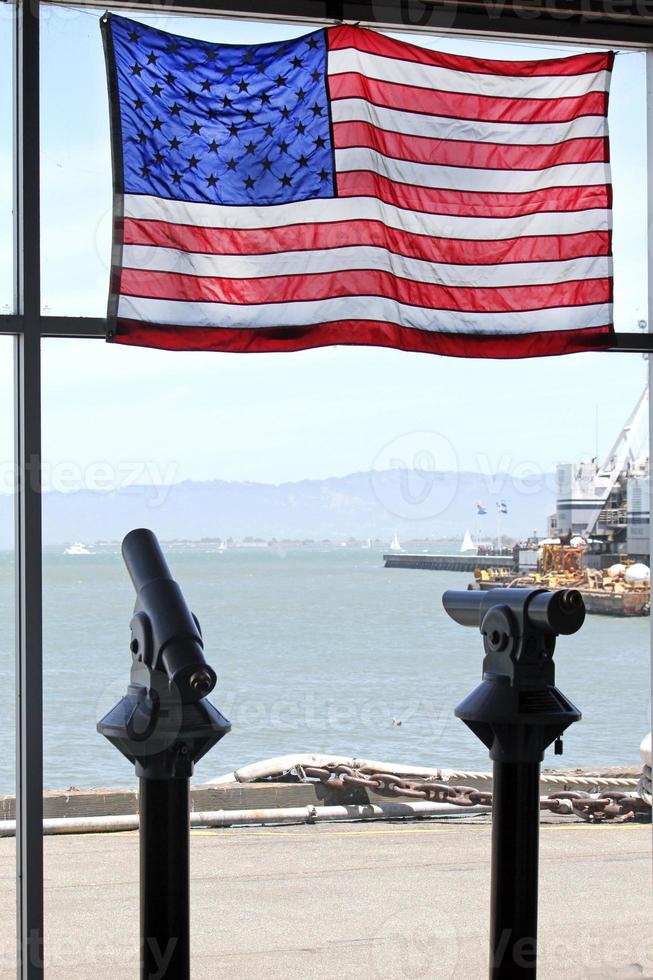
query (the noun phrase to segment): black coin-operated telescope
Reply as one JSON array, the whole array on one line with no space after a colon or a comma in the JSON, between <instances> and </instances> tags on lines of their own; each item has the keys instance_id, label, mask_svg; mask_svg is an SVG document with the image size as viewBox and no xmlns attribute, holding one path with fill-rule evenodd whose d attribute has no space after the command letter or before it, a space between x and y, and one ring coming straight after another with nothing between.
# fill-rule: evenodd
<instances>
[{"instance_id":1,"label":"black coin-operated telescope","mask_svg":"<svg viewBox=\"0 0 653 980\"><path fill-rule=\"evenodd\" d=\"M585 609L581 594L575 590L501 588L488 591L446 591L443 596L444 609L459 624L480 629L485 652L482 682L454 711L489 749L493 764L493 793L490 948L490 980L535 979L537 968L537 915L540 765L546 748L554 741L556 754L562 754L561 734L582 714L556 687L553 655L557 636L575 634L584 623Z\"/></svg>"},{"instance_id":2,"label":"black coin-operated telescope","mask_svg":"<svg viewBox=\"0 0 653 980\"><path fill-rule=\"evenodd\" d=\"M139 778L141 938L141 980L190 980L189 915L189 849L190 815L189 782L195 763L230 730L230 724L206 698L216 685L216 675L205 659L199 621L189 609L178 584L173 579L155 535L147 529L131 530L122 543L122 554L137 594L131 626L131 678L126 694L97 725L97 729L132 763Z\"/></svg>"}]
</instances>

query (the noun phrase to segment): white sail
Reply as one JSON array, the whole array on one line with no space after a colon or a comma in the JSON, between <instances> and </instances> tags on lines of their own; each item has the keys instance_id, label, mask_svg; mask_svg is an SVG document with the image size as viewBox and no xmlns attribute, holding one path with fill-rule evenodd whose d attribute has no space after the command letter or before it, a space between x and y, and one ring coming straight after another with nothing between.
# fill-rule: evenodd
<instances>
[{"instance_id":1,"label":"white sail","mask_svg":"<svg viewBox=\"0 0 653 980\"><path fill-rule=\"evenodd\" d=\"M472 551L476 553L478 549L476 544L474 544L473 540L469 531L469 529L466 529L460 550L461 553L469 552Z\"/></svg>"},{"instance_id":2,"label":"white sail","mask_svg":"<svg viewBox=\"0 0 653 980\"><path fill-rule=\"evenodd\" d=\"M391 542L390 546L390 550L399 552L404 550L403 549L398 539L397 533L395 533Z\"/></svg>"}]
</instances>

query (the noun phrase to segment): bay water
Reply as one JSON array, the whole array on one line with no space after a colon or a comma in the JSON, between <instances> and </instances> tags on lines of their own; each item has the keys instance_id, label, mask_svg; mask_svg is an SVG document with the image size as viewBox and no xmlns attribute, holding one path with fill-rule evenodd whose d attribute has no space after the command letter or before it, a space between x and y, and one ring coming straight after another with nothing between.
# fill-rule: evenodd
<instances>
[{"instance_id":1,"label":"bay water","mask_svg":"<svg viewBox=\"0 0 653 980\"><path fill-rule=\"evenodd\" d=\"M442 609L441 596L446 588L467 588L469 574L383 568L382 551L353 548L233 549L220 553L214 544L175 544L165 546L171 568L202 625L207 658L219 674L212 700L232 722L232 730L197 767L196 780L204 781L255 760L295 752L330 752L388 761L477 770L490 768L486 750L453 714L454 706L480 681L483 649L479 632L456 625ZM129 622L135 597L117 545L98 547L95 554L68 556L59 548L46 550L44 558L44 743L46 788L128 786L134 783L133 768L95 730L96 721L125 693L129 674ZM547 754L547 764L562 766L639 766L638 744L650 727L649 620L589 616L577 636L559 638L556 653L558 687L583 711L583 720L568 731L562 758ZM0 553L0 792L14 792L14 644L12 555Z\"/></svg>"}]
</instances>

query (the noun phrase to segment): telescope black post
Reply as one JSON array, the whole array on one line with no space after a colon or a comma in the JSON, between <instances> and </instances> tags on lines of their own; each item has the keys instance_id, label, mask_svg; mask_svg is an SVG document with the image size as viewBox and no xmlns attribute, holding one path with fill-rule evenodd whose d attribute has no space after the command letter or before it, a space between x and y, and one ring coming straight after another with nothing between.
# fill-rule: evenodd
<instances>
[{"instance_id":1,"label":"telescope black post","mask_svg":"<svg viewBox=\"0 0 653 980\"><path fill-rule=\"evenodd\" d=\"M490 977L494 980L506 978L534 978L536 974L537 949L539 837L539 794L540 766L536 763L512 763L493 761L492 845L490 923Z\"/></svg>"},{"instance_id":2,"label":"telescope black post","mask_svg":"<svg viewBox=\"0 0 653 980\"><path fill-rule=\"evenodd\" d=\"M540 766L545 750L571 724L581 718L580 712L555 686L553 655L557 635L575 633L584 622L585 610L581 595L576 590L496 589L485 593L478 591L449 591L443 595L443 605L450 616L461 625L478 627L483 635L485 653L482 682L454 711L489 749L493 764L492 849L489 980L536 980L537 956ZM558 740L555 751L562 751Z\"/></svg>"},{"instance_id":3,"label":"telescope black post","mask_svg":"<svg viewBox=\"0 0 653 980\"><path fill-rule=\"evenodd\" d=\"M140 852L140 896L141 964L143 980L160 975L163 965L166 970L165 976L179 980L190 980L190 967L189 854L190 789L188 778L161 780L141 778L139 800Z\"/></svg>"},{"instance_id":4,"label":"telescope black post","mask_svg":"<svg viewBox=\"0 0 653 980\"><path fill-rule=\"evenodd\" d=\"M98 724L97 729L133 763L139 780L141 980L190 980L189 848L190 830L190 779L195 763L230 730L230 724L206 698L217 682L214 670L205 662L200 624L188 608L179 587L171 575L157 540L152 531L141 529L130 532L123 541L122 553L137 594L131 628L132 671L127 693Z\"/></svg>"}]
</instances>

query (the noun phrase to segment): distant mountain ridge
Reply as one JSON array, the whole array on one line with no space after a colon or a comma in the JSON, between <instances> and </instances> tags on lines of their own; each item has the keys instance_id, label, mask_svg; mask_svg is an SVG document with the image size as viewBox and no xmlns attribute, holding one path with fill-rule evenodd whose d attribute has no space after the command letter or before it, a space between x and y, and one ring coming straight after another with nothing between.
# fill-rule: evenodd
<instances>
[{"instance_id":1,"label":"distant mountain ridge","mask_svg":"<svg viewBox=\"0 0 653 980\"><path fill-rule=\"evenodd\" d=\"M462 536L466 528L484 536L497 535L497 501L504 501L509 513L501 517L501 533L518 537L546 530L546 517L555 507L554 479L552 473L521 480L505 473L445 472L392 469L353 473L340 477L271 484L242 481L185 481L167 486L130 486L108 492L81 490L68 493L46 492L43 499L45 545L120 539L130 527L148 525L163 538L199 539L205 537L241 539L245 537L330 539L390 537L396 532L402 538ZM13 546L13 498L0 497L0 548ZM477 501L485 505L487 517L477 517Z\"/></svg>"}]
</instances>

